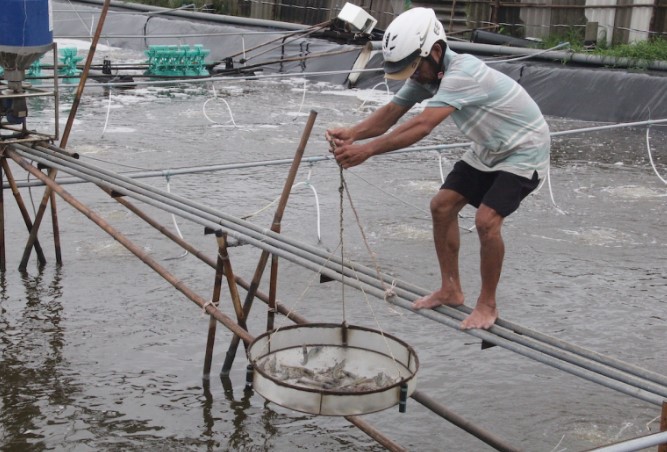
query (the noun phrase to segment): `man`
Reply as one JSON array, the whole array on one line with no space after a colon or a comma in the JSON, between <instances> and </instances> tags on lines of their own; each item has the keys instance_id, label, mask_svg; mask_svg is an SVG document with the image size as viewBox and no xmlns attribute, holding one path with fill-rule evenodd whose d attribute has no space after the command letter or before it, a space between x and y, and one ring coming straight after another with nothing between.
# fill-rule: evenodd
<instances>
[{"instance_id":1,"label":"man","mask_svg":"<svg viewBox=\"0 0 667 452\"><path fill-rule=\"evenodd\" d=\"M504 246L501 229L504 219L518 208L521 201L538 186L540 179L545 177L549 162L550 136L548 127L537 105L519 84L470 55L456 54L447 47L444 30L431 8L413 8L398 16L388 27L383 38L384 71L387 79L408 80L389 103L352 127L331 129L326 134L338 163L346 169L360 164L372 156L410 146L426 136L450 115L458 127L474 144L455 165L439 191L431 200L434 241L441 274L441 288L413 302L413 309L434 308L441 305L459 306L465 303L458 268L459 237L458 214L467 203L477 208L475 223L481 245L480 256L481 289L474 310L461 324L462 329L478 328L489 329L497 320L496 293L504 257ZM388 131L413 105L430 98L423 112ZM375 139L361 143L354 142L369 138Z\"/></svg>"}]
</instances>

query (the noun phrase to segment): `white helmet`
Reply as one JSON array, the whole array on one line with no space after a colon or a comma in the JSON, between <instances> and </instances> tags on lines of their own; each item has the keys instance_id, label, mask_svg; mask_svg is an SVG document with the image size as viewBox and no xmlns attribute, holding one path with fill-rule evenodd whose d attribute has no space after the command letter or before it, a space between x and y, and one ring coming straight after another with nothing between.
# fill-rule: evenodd
<instances>
[{"instance_id":1,"label":"white helmet","mask_svg":"<svg viewBox=\"0 0 667 452\"><path fill-rule=\"evenodd\" d=\"M444 28L437 18L433 9L417 7L408 10L401 14L392 21L384 33L382 44L385 78L403 80L409 78L414 72L419 64L420 59L429 55L433 45L440 40L446 43L446 38Z\"/></svg>"}]
</instances>

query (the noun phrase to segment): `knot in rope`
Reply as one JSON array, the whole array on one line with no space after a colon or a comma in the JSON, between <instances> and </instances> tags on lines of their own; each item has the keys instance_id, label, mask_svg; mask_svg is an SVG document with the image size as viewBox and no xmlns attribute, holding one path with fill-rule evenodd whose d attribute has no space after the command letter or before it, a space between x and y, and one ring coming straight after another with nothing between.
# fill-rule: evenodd
<instances>
[{"instance_id":1,"label":"knot in rope","mask_svg":"<svg viewBox=\"0 0 667 452\"><path fill-rule=\"evenodd\" d=\"M395 288L396 286L396 281L392 279L392 283L391 286L384 291L384 301L388 301L387 300L396 296Z\"/></svg>"},{"instance_id":2,"label":"knot in rope","mask_svg":"<svg viewBox=\"0 0 667 452\"><path fill-rule=\"evenodd\" d=\"M214 306L216 309L218 306L218 302L212 301L214 300L208 300L202 307L202 317L204 317L207 313L206 308L209 306Z\"/></svg>"}]
</instances>

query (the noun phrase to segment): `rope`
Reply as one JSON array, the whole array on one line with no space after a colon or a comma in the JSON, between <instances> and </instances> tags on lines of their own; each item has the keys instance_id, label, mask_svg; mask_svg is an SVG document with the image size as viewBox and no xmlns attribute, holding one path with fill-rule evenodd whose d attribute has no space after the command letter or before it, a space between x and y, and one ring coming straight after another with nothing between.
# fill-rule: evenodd
<instances>
[{"instance_id":1,"label":"rope","mask_svg":"<svg viewBox=\"0 0 667 452\"><path fill-rule=\"evenodd\" d=\"M112 102L111 97L111 90L109 90L109 92L107 110L105 121L101 135L101 137L103 137L107 127L110 115L111 106Z\"/></svg>"},{"instance_id":2,"label":"rope","mask_svg":"<svg viewBox=\"0 0 667 452\"><path fill-rule=\"evenodd\" d=\"M219 99L223 101L226 106L230 116L230 121L227 121L227 123L231 122L234 127L238 127L234 120L233 114L230 106L227 101L223 98L218 98L217 93L215 87L213 83L211 83L213 93L213 97L206 100L202 107L202 112L205 118L212 123L220 125L225 125L226 123L223 124L213 120L207 115L206 110L206 106L210 101Z\"/></svg>"},{"instance_id":3,"label":"rope","mask_svg":"<svg viewBox=\"0 0 667 452\"><path fill-rule=\"evenodd\" d=\"M171 215L173 224L178 235L181 240L185 239L184 238L177 223L175 215L172 213ZM167 192L171 194L170 185L170 174L168 170L165 173L165 177L167 184ZM186 249L183 254L179 256L165 259L165 260L182 259L188 255L188 251ZM205 305L204 308L205 311Z\"/></svg>"},{"instance_id":4,"label":"rope","mask_svg":"<svg viewBox=\"0 0 667 452\"><path fill-rule=\"evenodd\" d=\"M303 93L300 105L296 115L293 121L297 119L298 116L301 112L302 108L304 104L307 91L307 85L308 79L306 78L304 78L304 82Z\"/></svg>"},{"instance_id":5,"label":"rope","mask_svg":"<svg viewBox=\"0 0 667 452\"><path fill-rule=\"evenodd\" d=\"M664 179L658 171L653 160L650 143L650 125L648 125L646 131L646 142L647 150L650 162L651 165L655 173L661 181L665 184L667 184L667 180Z\"/></svg>"},{"instance_id":6,"label":"rope","mask_svg":"<svg viewBox=\"0 0 667 452\"><path fill-rule=\"evenodd\" d=\"M314 186L310 182L310 171L306 180L295 184L292 188L293 189L299 186L304 185L311 188L315 198L317 230L318 242L319 244L321 241L321 219L319 199L317 191ZM246 220L255 216L256 216L266 210L277 202L281 198L278 196L265 206L254 212L250 214L240 217L241 219Z\"/></svg>"},{"instance_id":7,"label":"rope","mask_svg":"<svg viewBox=\"0 0 667 452\"><path fill-rule=\"evenodd\" d=\"M339 170L340 184L338 189L339 193L339 231L340 237L339 241L340 245L341 263L341 288L342 306L343 322L346 323L345 300L345 278L344 271L345 267L344 260L344 219L343 202L344 198L343 194L345 185L345 181L343 173L343 167L339 165ZM331 144L335 150L335 144L332 139Z\"/></svg>"},{"instance_id":8,"label":"rope","mask_svg":"<svg viewBox=\"0 0 667 452\"><path fill-rule=\"evenodd\" d=\"M214 302L213 300L208 300L202 307L202 317L205 317L207 313L206 310L207 307L210 306L218 307L218 302Z\"/></svg>"},{"instance_id":9,"label":"rope","mask_svg":"<svg viewBox=\"0 0 667 452\"><path fill-rule=\"evenodd\" d=\"M345 314L345 284L344 280L345 276L344 269L345 268L343 238L344 234L343 219L344 219L343 210L343 191L347 194L348 200L363 239L366 248L373 262L377 276L384 290L383 298L385 302L396 295L394 289L397 284L393 280L391 287L387 288L382 277L376 255L372 250L369 244L356 209L354 206L351 195L347 186L343 172L343 167L339 164L340 184L339 188L340 198L340 238L341 260L341 275L342 297L343 320L344 324L346 323ZM366 304L370 310L374 321L383 340L398 375L400 375L400 368L397 361L380 325L376 314L369 300L365 290L360 285ZM330 151L333 152L337 146L334 141L330 139ZM358 273L351 267L358 282ZM402 315L392 308L392 312Z\"/></svg>"}]
</instances>

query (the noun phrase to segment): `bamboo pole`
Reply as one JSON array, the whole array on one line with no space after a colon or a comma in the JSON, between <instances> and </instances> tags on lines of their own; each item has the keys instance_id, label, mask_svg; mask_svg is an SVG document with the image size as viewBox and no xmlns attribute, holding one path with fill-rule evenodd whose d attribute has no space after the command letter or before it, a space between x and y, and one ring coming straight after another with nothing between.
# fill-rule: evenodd
<instances>
[{"instance_id":1,"label":"bamboo pole","mask_svg":"<svg viewBox=\"0 0 667 452\"><path fill-rule=\"evenodd\" d=\"M280 231L282 217L304 153L306 145L313 127L317 114L316 112L311 110L305 129L303 133L289 172L281 194L279 204L275 212L271 227L271 231L279 233ZM253 299L257 290L269 257L269 252L264 250L261 255L248 291L243 307L243 311L246 318L252 306ZM221 374L226 375L230 372L235 357L239 342L239 338L233 337L229 347L221 370Z\"/></svg>"},{"instance_id":2,"label":"bamboo pole","mask_svg":"<svg viewBox=\"0 0 667 452\"><path fill-rule=\"evenodd\" d=\"M448 408L436 402L425 394L417 390L410 396L415 400L444 419L479 439L495 449L500 451L511 452L518 452L518 450L493 434L481 428L448 409Z\"/></svg>"},{"instance_id":3,"label":"bamboo pole","mask_svg":"<svg viewBox=\"0 0 667 452\"><path fill-rule=\"evenodd\" d=\"M220 244L220 257L223 263L223 272L226 278L229 288L233 307L237 318L237 322L243 329L247 330L245 319L246 317L243 309L235 280L233 271L226 244L226 234L223 233L218 235L218 241Z\"/></svg>"},{"instance_id":4,"label":"bamboo pole","mask_svg":"<svg viewBox=\"0 0 667 452\"><path fill-rule=\"evenodd\" d=\"M203 376L205 380L209 379L210 372L212 361L213 351L216 333L217 322L213 316L210 316L204 365ZM218 253L216 269L214 281L214 288L211 301L217 308L220 299L222 278L223 274L223 268L224 262L221 255L221 245L218 243Z\"/></svg>"},{"instance_id":5,"label":"bamboo pole","mask_svg":"<svg viewBox=\"0 0 667 452\"><path fill-rule=\"evenodd\" d=\"M271 261L270 275L269 298L269 307L267 317L267 331L273 330L274 326L274 321L276 309L277 286L278 268L278 256L273 255Z\"/></svg>"},{"instance_id":6,"label":"bamboo pole","mask_svg":"<svg viewBox=\"0 0 667 452\"><path fill-rule=\"evenodd\" d=\"M150 267L189 299L226 326L231 331L247 344L254 339L249 333L239 326L231 319L189 288L148 255L142 248L136 245L102 219L94 212L71 195L54 181L46 176L23 159L13 150L9 150L8 154L20 166L44 182L50 189L54 191L63 199L109 234L122 245Z\"/></svg>"},{"instance_id":7,"label":"bamboo pole","mask_svg":"<svg viewBox=\"0 0 667 452\"><path fill-rule=\"evenodd\" d=\"M151 217L147 215L132 203L128 201L123 197L104 187L100 187L119 203L127 208L136 215L171 240L180 246L194 256L214 269L216 269L216 262L200 250L197 249ZM296 323L306 323L305 319L292 312L287 308L276 302L276 309L277 311ZM250 284L236 274L234 278L237 284L247 291L250 289ZM256 297L268 304L269 302L269 296L262 291L256 290Z\"/></svg>"},{"instance_id":8,"label":"bamboo pole","mask_svg":"<svg viewBox=\"0 0 667 452\"><path fill-rule=\"evenodd\" d=\"M621 373L607 369L603 369L598 366L588 362L592 357L583 360L574 356L570 356L571 352L579 356L577 351L571 350L561 352L532 341L525 342L527 337L532 337L536 335L522 329L522 334L515 334L513 329L507 331L508 337L504 331L504 326L500 322L489 331L470 330L469 334L497 344L523 355L578 376L661 406L666 391L662 390L655 392L655 396L646 392L653 392L657 389L652 385L647 385L643 382L638 382L636 378L629 378ZM225 219L224 215L218 212L214 212L202 206L192 206L197 209L197 215L209 214L216 216L209 219L220 224L224 228L230 228L234 230L236 226L228 224L228 220L242 225L243 234L254 234L253 230L258 229L256 238L245 238L248 242L262 249L289 259L291 258L287 251L295 253L309 261L292 260L310 269L321 272L339 280L340 275L332 270L328 270L328 263L323 270L312 261L312 256L303 256L300 250L291 250L291 247L283 248L280 244L272 245L274 239L285 243L290 242L289 238L264 230L241 221L237 221L231 218ZM412 301L416 296L422 294L423 289L412 288L399 282L395 290L398 297L388 301L409 310L411 305L403 300ZM438 316L437 320L457 329L462 313L452 309L446 310L442 307L437 310L443 317ZM622 369L606 358L602 357L595 361L620 370ZM175 202L184 203L180 208L190 204L187 200L171 196ZM383 299L385 295L383 287L382 292L373 290L368 292ZM418 314L431 318L430 315L436 315L431 311L426 312L422 311ZM315 249L310 250L311 247L303 246L304 250L306 249L315 254L323 251ZM348 285L353 285L357 288L357 281L351 282L346 280ZM361 271L364 266L358 266L355 263L354 268ZM566 363L559 363L551 357L566 361ZM30 155L30 158L39 161L38 157ZM643 368L641 374L633 373L633 375L644 375ZM373 286L376 286L377 280L373 279ZM199 217L193 217L193 221L197 221ZM539 351L544 351L545 355L536 352ZM582 366L580 370L573 366ZM97 178L91 178L87 180L97 180ZM368 273L372 273L371 269L367 269ZM542 340L534 338L538 343ZM548 341L553 344L553 338ZM554 347L561 348L556 343ZM18 148L23 148L19 145L14 146ZM609 381L610 378L618 381ZM406 290L399 289L404 286ZM493 335L498 336L494 340ZM19 150L19 154L24 155ZM603 376L609 378L599 378ZM639 389L652 387L649 389Z\"/></svg>"},{"instance_id":9,"label":"bamboo pole","mask_svg":"<svg viewBox=\"0 0 667 452\"><path fill-rule=\"evenodd\" d=\"M100 38L103 27L110 4L110 0L105 0L102 10L101 10L95 35L93 36L83 71L80 78L75 97L73 101L62 138L59 147L63 149L66 147L69 137L85 86L90 68L91 67L97 44ZM56 200L52 195L48 183L40 203L24 252L19 268L22 272L26 270L32 247L36 240L39 228L49 200ZM57 170L49 169L50 178L54 179L57 175ZM59 244L56 250L56 255L60 253ZM53 224L57 226L57 219L55 219ZM52 205L52 212L57 208Z\"/></svg>"},{"instance_id":10,"label":"bamboo pole","mask_svg":"<svg viewBox=\"0 0 667 452\"><path fill-rule=\"evenodd\" d=\"M385 447L388 451L395 452L403 452L408 450L381 433L367 422L359 417L355 416L345 416L345 419L354 425L365 433L378 443Z\"/></svg>"},{"instance_id":11,"label":"bamboo pole","mask_svg":"<svg viewBox=\"0 0 667 452\"><path fill-rule=\"evenodd\" d=\"M2 168L3 168L9 185L23 219L28 231L32 229L33 225L30 216L23 200L12 172L7 161L5 157L2 160ZM47 262L40 244L38 240L35 240L34 246L38 259L41 265L43 265Z\"/></svg>"},{"instance_id":12,"label":"bamboo pole","mask_svg":"<svg viewBox=\"0 0 667 452\"><path fill-rule=\"evenodd\" d=\"M179 280L172 275L139 247L117 231L94 212L77 200L54 181L47 177L41 172L28 163L12 150L8 155L23 168L41 180L67 202L91 220L171 284L188 298L225 326L245 343L250 343L254 339L248 332L219 310L192 291ZM345 416L347 420L363 431L377 442L392 451L401 452L406 450L384 435L365 421L355 416ZM298 319L304 323L304 319Z\"/></svg>"},{"instance_id":13,"label":"bamboo pole","mask_svg":"<svg viewBox=\"0 0 667 452\"><path fill-rule=\"evenodd\" d=\"M58 265L62 264L62 260L60 238L56 199L56 195L51 190L50 202L53 234L53 238L55 251L56 262Z\"/></svg>"},{"instance_id":14,"label":"bamboo pole","mask_svg":"<svg viewBox=\"0 0 667 452\"><path fill-rule=\"evenodd\" d=\"M47 185L30 230L29 238L24 249L23 255L19 267L19 271L25 272L27 268L27 264L30 257L31 251L37 239L37 235L46 209L47 204L51 197L51 191ZM57 169L50 168L48 172L48 178L53 179L57 173Z\"/></svg>"}]
</instances>

